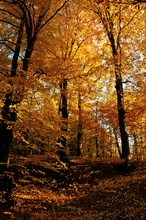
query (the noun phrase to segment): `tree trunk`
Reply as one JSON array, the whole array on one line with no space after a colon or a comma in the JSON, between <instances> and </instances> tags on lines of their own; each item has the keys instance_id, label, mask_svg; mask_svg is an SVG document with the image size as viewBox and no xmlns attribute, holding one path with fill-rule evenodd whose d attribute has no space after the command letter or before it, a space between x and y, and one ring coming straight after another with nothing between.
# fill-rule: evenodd
<instances>
[{"instance_id":1,"label":"tree trunk","mask_svg":"<svg viewBox=\"0 0 146 220\"><path fill-rule=\"evenodd\" d=\"M61 97L59 107L59 114L61 114L62 118L61 131L62 135L61 136L58 140L59 145L58 154L60 158L60 159L62 162L67 164L68 166L69 164L69 160L67 156L66 150L67 146L66 135L68 129L67 128L67 122L66 120L68 119L67 98L67 79L63 79L63 80L60 84Z\"/></svg>"},{"instance_id":2,"label":"tree trunk","mask_svg":"<svg viewBox=\"0 0 146 220\"><path fill-rule=\"evenodd\" d=\"M59 114L61 114L62 118L62 123L61 128L62 134L60 138L59 139L59 144L60 142L65 149L66 147L66 139L65 135L66 137L67 128L67 124L66 119L68 119L68 115L67 102L67 81L65 78L62 83L60 83L61 98L59 108Z\"/></svg>"},{"instance_id":3,"label":"tree trunk","mask_svg":"<svg viewBox=\"0 0 146 220\"><path fill-rule=\"evenodd\" d=\"M117 100L118 116L120 132L122 145L122 151L121 158L126 159L129 157L130 152L129 148L129 144L128 135L126 129L125 117L124 100L124 94L123 89L122 78L120 68L119 64L120 66L121 64L120 64L115 63L115 72L116 82L116 86Z\"/></svg>"},{"instance_id":4,"label":"tree trunk","mask_svg":"<svg viewBox=\"0 0 146 220\"><path fill-rule=\"evenodd\" d=\"M96 153L96 158L99 158L99 149L98 136L98 128L97 126L98 122L98 117L97 112L98 114L97 107L97 103L96 101L96 106L95 119L96 126L95 133L95 139Z\"/></svg>"},{"instance_id":5,"label":"tree trunk","mask_svg":"<svg viewBox=\"0 0 146 220\"><path fill-rule=\"evenodd\" d=\"M82 119L81 104L81 98L80 93L79 91L78 102L78 127L77 142L77 148L76 155L78 156L82 156L81 150L82 146Z\"/></svg>"},{"instance_id":6,"label":"tree trunk","mask_svg":"<svg viewBox=\"0 0 146 220\"><path fill-rule=\"evenodd\" d=\"M8 127L10 126L3 121L1 121L0 128L0 171L1 173L1 169L6 168L9 164L9 156L11 145L13 138L13 133L11 128Z\"/></svg>"},{"instance_id":7,"label":"tree trunk","mask_svg":"<svg viewBox=\"0 0 146 220\"><path fill-rule=\"evenodd\" d=\"M17 40L15 49L12 61L11 73L11 77L17 76L16 75L17 68L18 64L18 61L20 50L21 45L22 41L23 34L24 24L24 18L22 17L19 29Z\"/></svg>"},{"instance_id":8,"label":"tree trunk","mask_svg":"<svg viewBox=\"0 0 146 220\"><path fill-rule=\"evenodd\" d=\"M115 69L115 83L117 98L118 119L119 123L120 133L122 145L122 152L121 156L126 162L128 166L128 160L130 152L129 145L128 135L126 129L125 117L124 100L124 94L122 80L121 70L122 62L121 60L122 56L121 49L120 38L122 31L122 27L123 25L121 13L123 9L122 9L120 4L119 6L119 10L117 14L117 21L116 23L111 14L111 10L109 1L107 1L106 7L103 8L98 5L97 10L95 10L95 14L96 12L100 18L102 22L108 37L112 51L113 60ZM119 31L116 34L115 30ZM118 28L118 29L115 28L119 27Z\"/></svg>"},{"instance_id":9,"label":"tree trunk","mask_svg":"<svg viewBox=\"0 0 146 220\"><path fill-rule=\"evenodd\" d=\"M12 106L15 104L19 102L21 100L17 100L17 102L16 101L13 96L12 92L8 92L5 96L4 106L3 106L2 110L2 114L3 120L0 121L0 163L4 165L8 166L9 156L12 142L13 138L13 132L12 123L17 121L17 113L16 109L11 107L12 104ZM18 64L18 60L20 51L20 48L22 40L23 34L24 24L23 17L21 20L17 38L17 40L13 57L12 62L11 69L11 73L10 77L15 77L16 75L17 68ZM13 83L11 82L10 86L13 86Z\"/></svg>"},{"instance_id":10,"label":"tree trunk","mask_svg":"<svg viewBox=\"0 0 146 220\"><path fill-rule=\"evenodd\" d=\"M96 151L96 158L99 158L99 148L98 139L96 135L95 139Z\"/></svg>"},{"instance_id":11,"label":"tree trunk","mask_svg":"<svg viewBox=\"0 0 146 220\"><path fill-rule=\"evenodd\" d=\"M117 135L115 127L113 130L114 132L116 143L116 144L120 158L122 158L122 155L121 150L119 144Z\"/></svg>"},{"instance_id":12,"label":"tree trunk","mask_svg":"<svg viewBox=\"0 0 146 220\"><path fill-rule=\"evenodd\" d=\"M133 152L134 159L135 158L138 160L139 159L138 150L137 135L136 133L133 133L134 144L133 149L134 147Z\"/></svg>"},{"instance_id":13,"label":"tree trunk","mask_svg":"<svg viewBox=\"0 0 146 220\"><path fill-rule=\"evenodd\" d=\"M81 155L82 157L81 147L82 149L82 132L78 131L77 140L77 146L76 155L80 157Z\"/></svg>"},{"instance_id":14,"label":"tree trunk","mask_svg":"<svg viewBox=\"0 0 146 220\"><path fill-rule=\"evenodd\" d=\"M119 38L116 47L115 39L113 34L112 29L108 32L108 36L111 44L113 58L115 70L115 85L117 97L117 101L118 117L120 132L121 139L122 145L122 151L121 158L124 159L128 160L130 152L129 145L128 135L126 129L125 117L124 100L124 95L122 79L121 70L122 61L121 60L121 50ZM111 26L113 25L111 22Z\"/></svg>"},{"instance_id":15,"label":"tree trunk","mask_svg":"<svg viewBox=\"0 0 146 220\"><path fill-rule=\"evenodd\" d=\"M125 115L124 100L124 93L123 89L122 76L121 72L122 62L121 57L122 51L120 43L121 24L121 14L119 14L119 28L120 26L118 38L115 41L115 37L113 33L113 29L114 25L109 13L107 13L107 20L109 25L109 29L107 32L108 36L111 46L114 64L115 72L115 85L117 97L117 104L118 114L118 118L120 133L121 138L122 148L121 158L126 160L125 161L126 168L128 171L129 167L129 155L130 153L128 135L126 129Z\"/></svg>"}]
</instances>

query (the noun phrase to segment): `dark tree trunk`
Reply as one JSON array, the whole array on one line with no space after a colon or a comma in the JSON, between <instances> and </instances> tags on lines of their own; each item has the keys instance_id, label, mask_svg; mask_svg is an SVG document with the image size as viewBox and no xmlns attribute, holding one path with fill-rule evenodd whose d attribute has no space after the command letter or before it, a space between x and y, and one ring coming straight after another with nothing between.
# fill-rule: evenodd
<instances>
[{"instance_id":1,"label":"dark tree trunk","mask_svg":"<svg viewBox=\"0 0 146 220\"><path fill-rule=\"evenodd\" d=\"M134 143L133 156L138 160L139 159L138 150L137 136L137 135L135 132L133 135Z\"/></svg>"},{"instance_id":2,"label":"dark tree trunk","mask_svg":"<svg viewBox=\"0 0 146 220\"><path fill-rule=\"evenodd\" d=\"M33 38L29 41L31 42L28 42L28 43L25 55L23 61L23 68L22 66L23 71L27 71L29 67L30 60L34 47L34 45L36 40L37 39Z\"/></svg>"},{"instance_id":3,"label":"dark tree trunk","mask_svg":"<svg viewBox=\"0 0 146 220\"><path fill-rule=\"evenodd\" d=\"M18 34L16 45L12 61L11 73L11 77L17 76L16 75L16 73L18 64L18 60L20 52L20 49L22 41L23 34L24 24L24 20L22 17L21 21Z\"/></svg>"},{"instance_id":4,"label":"dark tree trunk","mask_svg":"<svg viewBox=\"0 0 146 220\"><path fill-rule=\"evenodd\" d=\"M125 168L128 172L130 166L129 161L130 150L129 145L128 134L126 130L125 114L124 101L124 95L122 79L121 68L122 64L121 57L120 35L120 31L116 43L115 38L113 32L113 26L114 26L112 21L111 18L107 18L109 23L110 27L108 31L108 35L111 45L113 58L115 70L115 85L117 97L117 104L118 114L118 118L120 133L121 140L122 146L121 159L124 159L125 161ZM121 19L121 17L118 18ZM121 22L121 20L118 21Z\"/></svg>"},{"instance_id":5,"label":"dark tree trunk","mask_svg":"<svg viewBox=\"0 0 146 220\"><path fill-rule=\"evenodd\" d=\"M82 132L82 117L81 102L81 97L79 92L78 101L78 127L77 142L77 148L76 155L78 156L82 156L81 150L82 146L82 135L83 137Z\"/></svg>"},{"instance_id":6,"label":"dark tree trunk","mask_svg":"<svg viewBox=\"0 0 146 220\"><path fill-rule=\"evenodd\" d=\"M58 154L60 158L60 160L64 163L69 164L69 160L67 156L66 150L67 146L66 134L68 129L67 128L68 111L67 100L67 79L63 79L63 81L61 82L59 86L60 86L61 96L59 107L59 115L60 113L62 118L61 131L62 135L61 136L58 140L59 145Z\"/></svg>"},{"instance_id":7,"label":"dark tree trunk","mask_svg":"<svg viewBox=\"0 0 146 220\"><path fill-rule=\"evenodd\" d=\"M78 131L77 140L77 146L76 155L80 157L81 155L82 157L81 147L82 149L82 132Z\"/></svg>"},{"instance_id":8,"label":"dark tree trunk","mask_svg":"<svg viewBox=\"0 0 146 220\"><path fill-rule=\"evenodd\" d=\"M96 153L96 157L99 158L99 149L98 136L98 127L97 126L98 122L98 118L97 113L98 115L97 107L97 103L96 101L96 106L95 119L96 126L95 135L95 139Z\"/></svg>"},{"instance_id":9,"label":"dark tree trunk","mask_svg":"<svg viewBox=\"0 0 146 220\"><path fill-rule=\"evenodd\" d=\"M126 159L128 159L129 153L130 155L129 144L128 135L126 129L125 117L124 102L123 91L123 87L121 73L120 68L118 64L115 64L115 68L116 84L117 101L118 112L118 116L120 132L122 145L122 151L121 158Z\"/></svg>"},{"instance_id":10,"label":"dark tree trunk","mask_svg":"<svg viewBox=\"0 0 146 220\"><path fill-rule=\"evenodd\" d=\"M119 10L118 14L119 16L117 20L117 23L119 27L118 32L117 34L114 34L115 30L114 32L115 25L112 17L110 11L110 4L107 4L107 5L103 11L100 7L100 6L96 9L98 10L94 12L97 13L101 20L101 22L102 22L110 42L115 70L115 83L117 98L117 99L118 119L120 131L121 140L122 144L122 152L121 156L126 162L128 166L128 161L130 152L129 145L128 135L126 129L125 117L124 100L124 96L122 80L121 69L122 63L121 58L122 56L121 51L120 38L122 30L122 21L121 10Z\"/></svg>"},{"instance_id":11,"label":"dark tree trunk","mask_svg":"<svg viewBox=\"0 0 146 220\"><path fill-rule=\"evenodd\" d=\"M96 158L99 158L99 148L98 139L96 135L95 139L96 151Z\"/></svg>"},{"instance_id":12,"label":"dark tree trunk","mask_svg":"<svg viewBox=\"0 0 146 220\"><path fill-rule=\"evenodd\" d=\"M8 166L9 156L12 142L13 138L13 133L12 122L16 122L17 118L17 112L15 108L10 107L12 104L12 106L17 103L21 100L17 100L17 102L13 96L12 92L8 92L5 96L4 106L3 106L2 110L2 114L3 120L0 121L0 163L4 164L7 166ZM17 40L13 57L12 62L11 73L10 77L15 77L16 75L17 68L18 64L18 60L20 51L20 48L22 40L23 35L24 23L23 18L22 18L19 29L18 33ZM12 80L11 82L11 86L13 86Z\"/></svg>"},{"instance_id":13,"label":"dark tree trunk","mask_svg":"<svg viewBox=\"0 0 146 220\"><path fill-rule=\"evenodd\" d=\"M59 144L60 142L65 149L66 147L66 139L65 135L66 137L67 128L67 124L66 120L68 119L67 98L67 81L65 78L60 84L61 98L59 108L59 113L61 114L62 118L62 123L61 127L62 135L59 139Z\"/></svg>"},{"instance_id":14,"label":"dark tree trunk","mask_svg":"<svg viewBox=\"0 0 146 220\"><path fill-rule=\"evenodd\" d=\"M112 51L114 64L115 68L115 85L117 97L117 101L118 117L120 132L121 139L122 145L122 151L121 158L126 160L127 161L128 161L129 155L130 153L128 135L126 129L125 117L124 100L124 95L122 79L121 70L121 49L119 40L117 43L118 45L116 48L114 36L112 32L112 30L109 31L108 35L111 45Z\"/></svg>"},{"instance_id":15,"label":"dark tree trunk","mask_svg":"<svg viewBox=\"0 0 146 220\"><path fill-rule=\"evenodd\" d=\"M3 121L1 121L0 126L0 171L1 173L1 169L6 168L9 164L9 156L11 145L13 138L13 133L11 128L8 127L10 126Z\"/></svg>"},{"instance_id":16,"label":"dark tree trunk","mask_svg":"<svg viewBox=\"0 0 146 220\"><path fill-rule=\"evenodd\" d=\"M113 130L114 132L116 143L116 144L120 158L122 158L122 155L121 150L119 144L117 135L115 127Z\"/></svg>"}]
</instances>

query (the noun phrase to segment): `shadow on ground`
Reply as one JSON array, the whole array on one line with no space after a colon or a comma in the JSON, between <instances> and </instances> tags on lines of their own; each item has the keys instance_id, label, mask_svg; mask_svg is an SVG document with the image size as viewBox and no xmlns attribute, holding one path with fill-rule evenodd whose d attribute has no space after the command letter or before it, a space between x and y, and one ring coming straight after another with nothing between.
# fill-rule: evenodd
<instances>
[{"instance_id":1,"label":"shadow on ground","mask_svg":"<svg viewBox=\"0 0 146 220\"><path fill-rule=\"evenodd\" d=\"M46 220L65 219L92 220L97 219L110 220L123 219L132 220L145 219L146 213L145 201L146 189L146 162L132 162L134 169L130 174L124 173L118 169L120 162L114 161L85 160L79 160L72 160L72 164L70 169L65 169L57 165L53 166L47 163L34 162L26 163L19 165L12 165L9 169L15 173L16 185L13 194L15 202L15 205L11 207L7 204L3 203L0 207L0 220L10 219L21 220L34 220Z\"/></svg>"}]
</instances>

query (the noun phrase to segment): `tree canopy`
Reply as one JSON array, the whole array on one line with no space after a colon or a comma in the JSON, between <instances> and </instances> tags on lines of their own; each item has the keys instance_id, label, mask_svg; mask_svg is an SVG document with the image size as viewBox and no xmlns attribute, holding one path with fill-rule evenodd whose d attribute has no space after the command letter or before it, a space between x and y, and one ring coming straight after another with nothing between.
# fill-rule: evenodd
<instances>
[{"instance_id":1,"label":"tree canopy","mask_svg":"<svg viewBox=\"0 0 146 220\"><path fill-rule=\"evenodd\" d=\"M125 141L126 135L130 152L126 152L126 158L130 153L131 157L141 158L145 158L146 138L146 115L145 111L146 105L145 90L146 64L145 54L146 48L146 32L145 28L146 16L146 5L144 0L135 1L125 0L116 1L108 0L97 1L87 0L82 3L82 1L70 0L49 1L27 0L0 0L0 25L1 29L0 38L0 108L1 112L0 117L1 122L0 133L0 148L3 153L9 155L4 149L9 148L5 145L12 145L11 149L14 151L19 148L29 152L29 149L40 152L56 150L56 144L60 138L64 138L66 142L68 151L72 154L77 155L77 147L80 147L83 156L97 156L97 149L99 157L112 157L121 156L127 142ZM4 136L9 134L9 140L7 144ZM121 126L125 126L124 135Z\"/></svg>"}]
</instances>

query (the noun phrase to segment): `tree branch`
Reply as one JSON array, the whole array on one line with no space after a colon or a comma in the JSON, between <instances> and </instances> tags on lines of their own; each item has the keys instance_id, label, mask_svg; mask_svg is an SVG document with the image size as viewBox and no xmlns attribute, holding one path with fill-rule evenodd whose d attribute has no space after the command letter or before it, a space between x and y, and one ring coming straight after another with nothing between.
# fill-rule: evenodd
<instances>
[{"instance_id":1,"label":"tree branch","mask_svg":"<svg viewBox=\"0 0 146 220\"><path fill-rule=\"evenodd\" d=\"M129 23L125 24L122 28L121 26L121 30L122 30L130 24L133 20L135 16L139 13L141 9L140 9L136 12L135 13L132 17L128 22Z\"/></svg>"},{"instance_id":2,"label":"tree branch","mask_svg":"<svg viewBox=\"0 0 146 220\"><path fill-rule=\"evenodd\" d=\"M39 29L39 30L43 28L50 20L54 18L57 13L64 7L67 2L69 2L69 0L65 0L65 1L55 12L52 16L43 23ZM44 13L43 17L45 15Z\"/></svg>"},{"instance_id":3,"label":"tree branch","mask_svg":"<svg viewBox=\"0 0 146 220\"><path fill-rule=\"evenodd\" d=\"M15 52L15 50L9 46L9 45L4 42L0 42L0 44L2 44L9 48L12 52ZM23 59L19 54L19 58L23 61Z\"/></svg>"},{"instance_id":4,"label":"tree branch","mask_svg":"<svg viewBox=\"0 0 146 220\"><path fill-rule=\"evenodd\" d=\"M1 19L0 18L0 22L6 23L11 25L17 28L20 28L18 26L14 24L9 21L8 21Z\"/></svg>"},{"instance_id":5,"label":"tree branch","mask_svg":"<svg viewBox=\"0 0 146 220\"><path fill-rule=\"evenodd\" d=\"M6 12L7 13L18 19L19 19L21 18L15 15L11 12L7 10L3 9L0 8L0 11Z\"/></svg>"}]
</instances>

